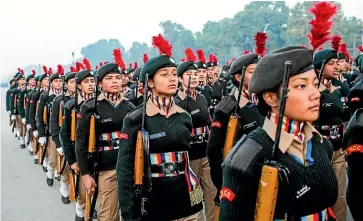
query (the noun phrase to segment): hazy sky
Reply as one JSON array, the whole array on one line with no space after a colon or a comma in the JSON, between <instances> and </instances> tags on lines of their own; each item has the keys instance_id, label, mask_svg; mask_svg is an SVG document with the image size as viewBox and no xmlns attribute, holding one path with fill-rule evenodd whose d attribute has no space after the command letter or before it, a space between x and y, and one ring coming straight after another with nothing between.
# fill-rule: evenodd
<instances>
[{"instance_id":1,"label":"hazy sky","mask_svg":"<svg viewBox=\"0 0 363 221\"><path fill-rule=\"evenodd\" d=\"M178 1L164 0L105 0L101 1L89 0L9 0L1 3L0 10L1 31L0 38L0 77L16 71L18 67L23 68L30 64L44 64L54 67L60 63L71 63L72 59L71 54L73 50L79 58L81 48L100 39L117 38L128 49L133 41L143 41L149 44L151 36L160 33L159 22L166 20L171 20L181 24L185 27L194 31L199 31L208 20L217 21L225 17L232 17L239 11L243 10L245 4L251 1L237 0L209 1L203 0L182 0ZM362 0L350 0L342 2L344 13L349 16L355 16L363 19L363 7ZM289 6L295 5L297 0L287 1Z\"/></svg>"}]
</instances>

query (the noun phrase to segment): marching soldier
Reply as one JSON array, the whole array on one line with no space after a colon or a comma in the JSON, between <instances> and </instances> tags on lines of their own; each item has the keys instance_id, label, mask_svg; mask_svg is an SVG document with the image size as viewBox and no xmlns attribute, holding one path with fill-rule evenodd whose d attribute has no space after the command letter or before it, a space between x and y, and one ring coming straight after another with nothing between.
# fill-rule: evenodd
<instances>
[{"instance_id":1,"label":"marching soldier","mask_svg":"<svg viewBox=\"0 0 363 221\"><path fill-rule=\"evenodd\" d=\"M197 67L195 63L195 56L190 48L188 48L185 53L187 57L187 61L178 65L177 70L179 81L182 85L175 98L174 97L175 104L187 111L191 115L193 128L191 135L191 149L189 152L190 167L197 176L200 182L204 197L205 204L206 218L207 221L215 221L214 206L214 198L217 192L217 191L211 179L210 169L207 154L207 145L209 137L209 128L211 121L206 98L195 90L198 85L198 78Z\"/></svg>"},{"instance_id":2,"label":"marching soldier","mask_svg":"<svg viewBox=\"0 0 363 221\"><path fill-rule=\"evenodd\" d=\"M220 221L246 220L314 220L316 216L321 220L325 220L327 211L336 202L338 194L338 184L332 167L330 163L333 156L332 145L309 123L318 119L320 94L317 88L318 82L312 63L312 50L297 46L280 48L260 59L256 66L249 85L249 91L258 95L258 108L261 114L266 117L262 128L258 128L241 140L231 151L223 163L223 183L221 191L221 202ZM267 214L262 214L269 218L261 219L261 208L269 208ZM267 192L274 193L268 197L262 195ZM261 167L266 159L268 163L263 166L261 174ZM269 180L265 179L267 174L270 174ZM283 92L280 97L280 87ZM266 180L269 185L264 185ZM286 109L283 105L286 101Z\"/></svg>"},{"instance_id":3,"label":"marching soldier","mask_svg":"<svg viewBox=\"0 0 363 221\"><path fill-rule=\"evenodd\" d=\"M161 36L153 36L153 45L159 48L160 56L150 59L144 66L140 74L140 81L145 83L145 92L149 91L150 95L146 97L142 107L137 108L126 116L121 132L122 136L118 157L117 172L120 205L123 221L146 220L156 220L160 221L181 220L198 221L202 219L202 203L203 193L200 187L199 181L189 166L189 158L188 153L191 149L190 145L192 128L191 116L184 110L175 104L172 96L176 93L178 82L175 62L171 57L171 45ZM140 160L139 155L146 161ZM143 146L140 142L145 142Z\"/></svg>"},{"instance_id":4,"label":"marching soldier","mask_svg":"<svg viewBox=\"0 0 363 221\"><path fill-rule=\"evenodd\" d=\"M49 125L50 123L50 112L53 102L54 98L62 94L62 82L63 80L61 75L57 73L53 73L49 78L49 87L48 91L43 91L40 96L37 114L38 125L37 129L38 133L39 140L38 138L39 143L43 148L43 156L45 153L45 156L48 156L47 175L46 181L49 186L53 186L55 174L55 170L57 163L57 148L55 143L51 136ZM51 69L49 71L51 74ZM44 156L41 158L45 158Z\"/></svg>"},{"instance_id":5,"label":"marching soldier","mask_svg":"<svg viewBox=\"0 0 363 221\"><path fill-rule=\"evenodd\" d=\"M67 166L62 164L67 164L63 159L64 154L62 146L60 140L60 130L62 125L63 119L63 110L65 103L74 97L75 93L76 86L75 81L75 74L69 73L63 78L63 83L67 88L67 92L63 86L62 94L55 97L52 104L51 109L51 113L50 117L49 128L51 132L51 136L56 146L56 150L60 157L57 158L57 161L62 161L57 163L61 167L57 169L60 175L61 175L60 186L61 199L64 204L70 204L69 195L69 171ZM64 68L59 65L58 64L58 74L63 76L64 72Z\"/></svg>"},{"instance_id":6,"label":"marching soldier","mask_svg":"<svg viewBox=\"0 0 363 221\"><path fill-rule=\"evenodd\" d=\"M25 132L26 132L24 123L23 122L19 112L19 105L20 101L19 97L20 95L20 91L24 90L26 88L24 75L22 70L20 70L20 74L18 74L16 79L17 85L10 93L11 99L10 97L10 102L11 118L16 124L17 137L21 139L20 140L21 148L25 148Z\"/></svg>"},{"instance_id":7,"label":"marching soldier","mask_svg":"<svg viewBox=\"0 0 363 221\"><path fill-rule=\"evenodd\" d=\"M44 65L43 68L44 74L40 75L39 80L38 82L39 86L38 90L33 93L31 97L29 110L29 120L33 134L33 135L37 140L38 138L38 122L37 124L38 119L36 119L40 116L36 116L37 111L39 107L38 103L40 96L41 93L48 91L49 81L49 76L47 68ZM39 156L38 145L39 144L35 143L37 152L38 153L34 153L34 163L37 164L39 159L38 160ZM44 172L47 172L48 161L48 157L45 157L43 163L42 167Z\"/></svg>"},{"instance_id":8,"label":"marching soldier","mask_svg":"<svg viewBox=\"0 0 363 221\"><path fill-rule=\"evenodd\" d=\"M15 79L15 75L13 80L12 78L9 83L9 88L6 92L6 110L9 114L9 115L11 114L10 109L10 92L12 88L16 82Z\"/></svg>"},{"instance_id":9,"label":"marching soldier","mask_svg":"<svg viewBox=\"0 0 363 221\"><path fill-rule=\"evenodd\" d=\"M82 70L78 73L74 72L70 72L66 79L71 80L75 80L77 84L77 90L76 94L77 98L72 98L65 104L64 111L64 117L62 126L60 130L60 136L63 149L67 162L73 172L77 177L78 187L76 184L75 186L77 194L76 195L76 210L75 221L84 221L86 198L86 189L83 181L81 176L79 176L79 167L77 161L75 150L75 144L74 139L72 142L72 127L76 128L77 122L76 117L83 103L94 97L95 79L93 72L87 70ZM73 121L76 125L71 125ZM72 115L73 110L76 112Z\"/></svg>"},{"instance_id":10,"label":"marching soldier","mask_svg":"<svg viewBox=\"0 0 363 221\"><path fill-rule=\"evenodd\" d=\"M343 89L342 83L337 79L339 76L339 71L337 55L337 51L330 49L325 49L314 54L314 66L317 72L320 73L322 80L319 89L321 93L321 105L319 119L316 123L319 132L333 144L334 153L332 163L339 185L339 197L333 209L338 221L339 220L346 220L347 211L346 196L346 181L347 177L346 173L345 154L342 148L342 142L344 126L343 122L347 117L344 113L344 107L342 102L342 97L341 93ZM341 85L341 90L334 86L333 82L337 85Z\"/></svg>"},{"instance_id":11,"label":"marching soldier","mask_svg":"<svg viewBox=\"0 0 363 221\"><path fill-rule=\"evenodd\" d=\"M197 52L198 60L198 62L196 62L198 69L198 81L199 81L197 89L200 93L206 97L208 105L208 107L210 107L212 103L212 97L213 91L211 87L207 84L208 74L208 69L207 71L208 66L204 53L201 49L199 49L195 52Z\"/></svg>"},{"instance_id":12,"label":"marching soldier","mask_svg":"<svg viewBox=\"0 0 363 221\"><path fill-rule=\"evenodd\" d=\"M76 134L76 153L77 161L82 179L85 185L88 195L94 195L91 206L94 207L98 195L98 220L103 221L115 221L120 220L117 193L116 163L120 140L125 138L120 131L125 115L135 107L122 96L121 90L122 80L121 74L127 74L119 49L115 49L114 52L116 63L108 63L99 68L97 72L98 78L98 84L102 91L99 96L84 103L81 108L78 119ZM93 144L88 139L95 140ZM90 127L90 130L85 129Z\"/></svg>"},{"instance_id":13,"label":"marching soldier","mask_svg":"<svg viewBox=\"0 0 363 221\"><path fill-rule=\"evenodd\" d=\"M213 118L207 152L211 169L211 176L214 184L218 190L217 193L218 195L215 200L218 207L219 204L219 194L222 184L222 171L221 164L228 151L243 135L247 135L258 127L263 125L263 118L258 111L257 107L252 99L251 95L248 91L249 87L249 83L254 71L256 64L258 61L258 55L254 53L246 55L242 55L233 61L229 70L229 74L232 78L233 83L237 89L230 95L224 97L221 102L217 106ZM234 117L238 117L238 122L234 125L232 124ZM242 86L240 88L241 81L243 81Z\"/></svg>"},{"instance_id":14,"label":"marching soldier","mask_svg":"<svg viewBox=\"0 0 363 221\"><path fill-rule=\"evenodd\" d=\"M210 54L209 57L209 61L207 64L207 77L208 75L207 83L212 90L211 103L210 107L209 105L210 114L212 117L214 112L215 108L222 99L223 95L223 88L220 84L218 80L219 70L220 72L219 64L216 57L212 54Z\"/></svg>"}]
</instances>

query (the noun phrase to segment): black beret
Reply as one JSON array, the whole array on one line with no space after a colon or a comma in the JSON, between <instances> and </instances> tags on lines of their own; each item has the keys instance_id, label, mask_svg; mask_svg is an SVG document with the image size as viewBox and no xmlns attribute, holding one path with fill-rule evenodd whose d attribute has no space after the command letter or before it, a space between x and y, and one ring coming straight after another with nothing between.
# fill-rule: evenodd
<instances>
[{"instance_id":1,"label":"black beret","mask_svg":"<svg viewBox=\"0 0 363 221\"><path fill-rule=\"evenodd\" d=\"M62 79L62 75L55 73L54 73L49 77L49 81L51 82L56 79Z\"/></svg>"},{"instance_id":2,"label":"black beret","mask_svg":"<svg viewBox=\"0 0 363 221\"><path fill-rule=\"evenodd\" d=\"M140 67L135 70L133 75L131 79L134 81L137 81L138 79L142 68Z\"/></svg>"},{"instance_id":3,"label":"black beret","mask_svg":"<svg viewBox=\"0 0 363 221\"><path fill-rule=\"evenodd\" d=\"M260 93L275 88L282 83L284 73L285 69L285 61L289 60L292 62L290 76L293 76L305 72L314 68L312 64L312 50L299 46L289 46L274 51L268 54L264 57L259 60L256 66L253 74L249 84L249 91L253 93Z\"/></svg>"},{"instance_id":4,"label":"black beret","mask_svg":"<svg viewBox=\"0 0 363 221\"><path fill-rule=\"evenodd\" d=\"M358 67L358 63L359 59L363 56L363 54L361 54L357 56L354 60L355 63Z\"/></svg>"},{"instance_id":5,"label":"black beret","mask_svg":"<svg viewBox=\"0 0 363 221\"><path fill-rule=\"evenodd\" d=\"M45 77L49 77L49 74L45 74L47 73L40 75L39 80L40 81L42 81Z\"/></svg>"},{"instance_id":6,"label":"black beret","mask_svg":"<svg viewBox=\"0 0 363 221\"><path fill-rule=\"evenodd\" d=\"M135 71L135 69L133 68L127 68L127 73L130 74L130 73Z\"/></svg>"},{"instance_id":7,"label":"black beret","mask_svg":"<svg viewBox=\"0 0 363 221\"><path fill-rule=\"evenodd\" d=\"M321 66L324 59L328 64L328 61L334 58L337 58L337 52L335 50L329 49L325 49L323 50L318 52L314 54L313 63L315 69L321 69Z\"/></svg>"},{"instance_id":8,"label":"black beret","mask_svg":"<svg viewBox=\"0 0 363 221\"><path fill-rule=\"evenodd\" d=\"M127 70L124 70L124 71L120 68L118 64L114 63L108 63L100 67L97 71L98 80L100 80L106 75L110 73L126 74L128 73Z\"/></svg>"},{"instance_id":9,"label":"black beret","mask_svg":"<svg viewBox=\"0 0 363 221\"><path fill-rule=\"evenodd\" d=\"M190 70L196 70L197 72L198 68L197 66L194 62L190 61L186 61L188 62L184 62L178 65L177 69L177 73L179 77L183 77L181 76L186 72Z\"/></svg>"},{"instance_id":10,"label":"black beret","mask_svg":"<svg viewBox=\"0 0 363 221\"><path fill-rule=\"evenodd\" d=\"M205 63L203 63L199 61L197 62L196 63L196 64L199 70L200 69L207 69L207 64Z\"/></svg>"},{"instance_id":11,"label":"black beret","mask_svg":"<svg viewBox=\"0 0 363 221\"><path fill-rule=\"evenodd\" d=\"M245 67L249 65L250 64L256 64L258 60L258 55L254 53L249 54L243 55L242 55L238 57L233 61L231 65L228 73L232 76L236 74L241 74L243 68L245 65Z\"/></svg>"},{"instance_id":12,"label":"black beret","mask_svg":"<svg viewBox=\"0 0 363 221\"><path fill-rule=\"evenodd\" d=\"M15 79L20 75L22 74L19 72L18 72L14 75L14 79Z\"/></svg>"},{"instance_id":13,"label":"black beret","mask_svg":"<svg viewBox=\"0 0 363 221\"><path fill-rule=\"evenodd\" d=\"M35 77L35 81L39 81L40 75L39 75Z\"/></svg>"},{"instance_id":14,"label":"black beret","mask_svg":"<svg viewBox=\"0 0 363 221\"><path fill-rule=\"evenodd\" d=\"M139 78L140 82L144 82L146 74L150 75L149 76L149 79L152 79L155 73L160 69L170 67L176 67L176 64L173 58L171 58L166 55L160 55L160 56L150 59L142 68Z\"/></svg>"},{"instance_id":15,"label":"black beret","mask_svg":"<svg viewBox=\"0 0 363 221\"><path fill-rule=\"evenodd\" d=\"M346 57L344 53L337 53L337 58L340 59L346 59Z\"/></svg>"},{"instance_id":16,"label":"black beret","mask_svg":"<svg viewBox=\"0 0 363 221\"><path fill-rule=\"evenodd\" d=\"M68 72L65 76L65 80L64 78L65 82L68 82L68 80L75 78L75 77L77 73L75 72Z\"/></svg>"},{"instance_id":17,"label":"black beret","mask_svg":"<svg viewBox=\"0 0 363 221\"><path fill-rule=\"evenodd\" d=\"M86 70L82 70L80 71L77 73L76 73L75 77L78 85L79 84L80 84L82 80L83 80L88 77L94 77L94 72L92 71Z\"/></svg>"},{"instance_id":18,"label":"black beret","mask_svg":"<svg viewBox=\"0 0 363 221\"><path fill-rule=\"evenodd\" d=\"M363 72L363 56L360 56L358 60L356 65L359 69L362 74Z\"/></svg>"},{"instance_id":19,"label":"black beret","mask_svg":"<svg viewBox=\"0 0 363 221\"><path fill-rule=\"evenodd\" d=\"M12 84L12 82L16 81L13 79L11 80L10 80L9 84Z\"/></svg>"},{"instance_id":20,"label":"black beret","mask_svg":"<svg viewBox=\"0 0 363 221\"><path fill-rule=\"evenodd\" d=\"M21 78L25 78L24 77L22 74L18 74L20 75L17 75L16 80L17 81L21 79Z\"/></svg>"},{"instance_id":21,"label":"black beret","mask_svg":"<svg viewBox=\"0 0 363 221\"><path fill-rule=\"evenodd\" d=\"M28 75L26 78L26 82L27 82L31 79L36 77L32 74Z\"/></svg>"}]
</instances>

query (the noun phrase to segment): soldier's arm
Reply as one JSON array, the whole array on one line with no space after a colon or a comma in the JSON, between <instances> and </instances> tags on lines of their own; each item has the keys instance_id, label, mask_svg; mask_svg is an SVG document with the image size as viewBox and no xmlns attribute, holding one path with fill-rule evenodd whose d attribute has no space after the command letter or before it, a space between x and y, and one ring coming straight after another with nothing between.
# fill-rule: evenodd
<instances>
[{"instance_id":1,"label":"soldier's arm","mask_svg":"<svg viewBox=\"0 0 363 221\"><path fill-rule=\"evenodd\" d=\"M15 96L16 96L15 94L15 90L11 90L9 94L10 94L9 103L9 107L11 114L11 115L15 115L15 108L14 104Z\"/></svg>"},{"instance_id":2,"label":"soldier's arm","mask_svg":"<svg viewBox=\"0 0 363 221\"><path fill-rule=\"evenodd\" d=\"M49 124L49 126L51 133L52 138L55 143L57 148L61 147L61 144L59 138L59 133L60 129L58 120L59 114L59 110L60 106L61 96L57 96L53 101L53 103L51 109L51 114Z\"/></svg>"},{"instance_id":3,"label":"soldier's arm","mask_svg":"<svg viewBox=\"0 0 363 221\"><path fill-rule=\"evenodd\" d=\"M63 122L60 131L60 138L62 145L63 151L69 165L71 165L77 162L74 145L72 144L71 137L71 126L72 128L71 121L72 123L71 114L71 110L68 106L68 102L64 108Z\"/></svg>"},{"instance_id":4,"label":"soldier's arm","mask_svg":"<svg viewBox=\"0 0 363 221\"><path fill-rule=\"evenodd\" d=\"M82 176L90 173L90 169L88 163L88 147L90 123L90 119L92 114L92 110L90 109L89 105L85 105L86 103L85 104L81 106L81 108L80 112L77 116L78 122L77 121L76 134L76 156L77 160L80 170Z\"/></svg>"},{"instance_id":5,"label":"soldier's arm","mask_svg":"<svg viewBox=\"0 0 363 221\"><path fill-rule=\"evenodd\" d=\"M24 106L25 94L25 90L21 90L19 93L19 100L18 105L17 109L18 107L18 112L21 117L21 118L25 118L25 110Z\"/></svg>"},{"instance_id":6,"label":"soldier's arm","mask_svg":"<svg viewBox=\"0 0 363 221\"><path fill-rule=\"evenodd\" d=\"M8 112L10 109L9 105L10 93L10 89L6 91L6 111Z\"/></svg>"},{"instance_id":7,"label":"soldier's arm","mask_svg":"<svg viewBox=\"0 0 363 221\"><path fill-rule=\"evenodd\" d=\"M213 118L211 126L210 136L207 147L207 154L209 162L211 174L211 178L214 184L219 191L222 185L222 171L221 166L223 159L223 150L224 144L226 137L229 116L216 108Z\"/></svg>"},{"instance_id":8,"label":"soldier's arm","mask_svg":"<svg viewBox=\"0 0 363 221\"><path fill-rule=\"evenodd\" d=\"M39 137L44 137L45 135L45 129L46 125L43 118L44 110L45 105L46 107L46 97L45 93L42 93L40 96L39 101L38 110L37 110L38 130Z\"/></svg>"},{"instance_id":9,"label":"soldier's arm","mask_svg":"<svg viewBox=\"0 0 363 221\"><path fill-rule=\"evenodd\" d=\"M141 114L136 117L134 112L132 112L126 116L124 120L123 125L121 132L126 135L127 139L121 139L120 141L117 164L116 166L118 185L118 189L119 203L121 210L122 216L125 221L135 221L139 219L140 215L140 203L136 196L134 182L134 168L135 150L136 144L137 132L140 128L141 122Z\"/></svg>"},{"instance_id":10,"label":"soldier's arm","mask_svg":"<svg viewBox=\"0 0 363 221\"><path fill-rule=\"evenodd\" d=\"M37 95L37 93L34 93L31 98L29 106L30 106L29 109L29 121L31 125L33 131L37 130L36 122L35 118L36 114Z\"/></svg>"},{"instance_id":11,"label":"soldier's arm","mask_svg":"<svg viewBox=\"0 0 363 221\"><path fill-rule=\"evenodd\" d=\"M26 124L30 124L29 114L30 108L31 102L30 104L32 96L33 93L29 93L27 94L26 103L25 114Z\"/></svg>"}]
</instances>

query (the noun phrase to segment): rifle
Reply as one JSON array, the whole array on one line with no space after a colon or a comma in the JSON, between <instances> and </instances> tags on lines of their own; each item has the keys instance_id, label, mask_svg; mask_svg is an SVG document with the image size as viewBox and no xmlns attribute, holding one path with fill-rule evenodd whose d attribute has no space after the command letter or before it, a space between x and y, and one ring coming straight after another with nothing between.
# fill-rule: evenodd
<instances>
[{"instance_id":1,"label":"rifle","mask_svg":"<svg viewBox=\"0 0 363 221\"><path fill-rule=\"evenodd\" d=\"M44 146L43 154L41 156L41 165L43 165L44 160L46 153L48 144L49 128L49 115L51 114L47 114L50 112L50 105L48 104L46 104L45 108L44 106L43 116L43 120L46 125L45 129L46 141L45 145ZM50 87L50 83L49 81L48 93L49 94ZM40 148L42 148L41 146Z\"/></svg>"},{"instance_id":2,"label":"rifle","mask_svg":"<svg viewBox=\"0 0 363 221\"><path fill-rule=\"evenodd\" d=\"M275 140L274 144L272 148L272 156L270 160L266 158L265 164L262 168L261 178L259 183L258 194L256 202L256 207L255 212L254 221L273 221L278 191L279 181L279 171L284 170L283 166L274 161L276 148L280 147L279 146L280 139L286 103L288 91L288 82L290 73L291 65L291 61L285 61L285 70L282 84L280 100L279 113L279 118L276 131Z\"/></svg>"},{"instance_id":3,"label":"rifle","mask_svg":"<svg viewBox=\"0 0 363 221\"><path fill-rule=\"evenodd\" d=\"M63 119L63 110L64 104L65 86L65 81L63 78L62 87L62 98L60 102L58 117L58 126L61 127L62 127ZM65 157L61 155L57 152L57 170L59 173L59 175L63 175L62 174L64 170L66 165L66 161ZM61 163L63 160L63 164Z\"/></svg>"},{"instance_id":4,"label":"rifle","mask_svg":"<svg viewBox=\"0 0 363 221\"><path fill-rule=\"evenodd\" d=\"M75 172L70 168L69 176L70 178L70 190L69 199L74 202L78 201L76 200L78 193L79 178L79 174L75 176ZM71 139L73 146L75 142L76 132L76 117L77 113L78 95L78 88L76 88L75 95L75 102L74 107L71 113L71 134L70 141ZM77 84L77 78L76 80L76 86Z\"/></svg>"},{"instance_id":5,"label":"rifle","mask_svg":"<svg viewBox=\"0 0 363 221\"><path fill-rule=\"evenodd\" d=\"M187 110L188 102L188 98L190 90L191 77L188 78L188 83L186 93L186 97L185 110Z\"/></svg>"},{"instance_id":6,"label":"rifle","mask_svg":"<svg viewBox=\"0 0 363 221\"><path fill-rule=\"evenodd\" d=\"M96 124L100 119L100 117L97 111L97 102L98 88L96 85L96 92L95 90L96 95L95 100L95 112L91 117L90 121L89 142L88 148L89 156L89 160L94 163L93 164L93 177L96 183L97 184L99 175L98 166L99 158L99 154L98 139L96 139L97 134L97 128ZM95 191L91 202L91 195L86 192L86 199L85 216L85 220L87 220L91 219L96 204L98 193L98 184L95 189Z\"/></svg>"},{"instance_id":7,"label":"rifle","mask_svg":"<svg viewBox=\"0 0 363 221\"><path fill-rule=\"evenodd\" d=\"M137 135L135 156L134 167L135 186L136 192L136 196L141 198L141 216L146 216L147 212L148 200L146 196L145 191L150 192L151 190L151 172L149 152L149 132L145 129L146 109L146 105L148 97L147 95L148 91L147 86L148 78L148 74L146 74L144 83L143 108L143 114L142 119L141 130L138 131ZM146 184L144 184L144 174L146 177Z\"/></svg>"},{"instance_id":8,"label":"rifle","mask_svg":"<svg viewBox=\"0 0 363 221\"><path fill-rule=\"evenodd\" d=\"M326 60L324 60L323 59L322 64L319 75L318 84L318 90L319 88L323 77L323 73L325 66Z\"/></svg>"}]
</instances>

